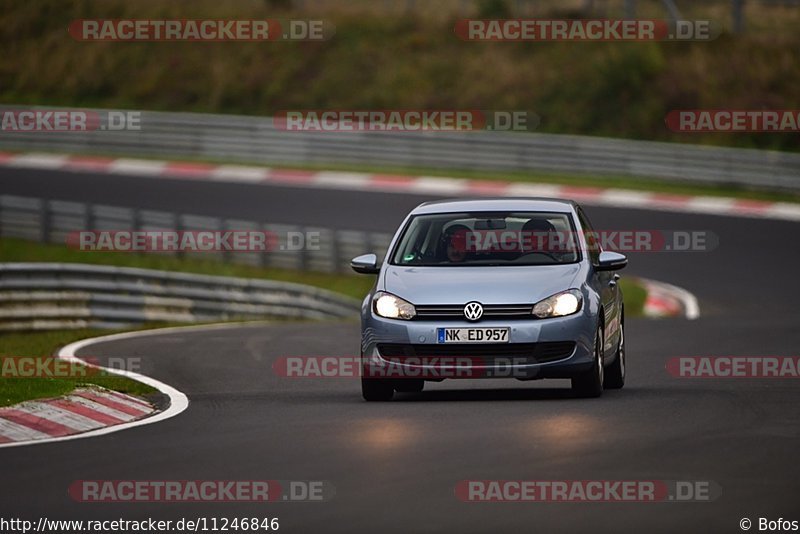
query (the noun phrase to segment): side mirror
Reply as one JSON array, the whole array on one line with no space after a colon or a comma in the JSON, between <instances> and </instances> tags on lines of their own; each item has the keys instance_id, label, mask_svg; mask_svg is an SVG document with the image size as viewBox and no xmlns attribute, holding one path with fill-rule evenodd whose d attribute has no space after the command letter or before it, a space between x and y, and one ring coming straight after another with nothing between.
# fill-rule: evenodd
<instances>
[{"instance_id":1,"label":"side mirror","mask_svg":"<svg viewBox=\"0 0 800 534\"><path fill-rule=\"evenodd\" d=\"M352 259L350 265L355 272L362 274L377 274L381 271L377 264L377 256L374 254L365 254Z\"/></svg>"},{"instance_id":2,"label":"side mirror","mask_svg":"<svg viewBox=\"0 0 800 534\"><path fill-rule=\"evenodd\" d=\"M627 266L628 261L626 256L619 253L608 251L600 252L598 264L595 268L599 271L612 271L621 269Z\"/></svg>"}]
</instances>

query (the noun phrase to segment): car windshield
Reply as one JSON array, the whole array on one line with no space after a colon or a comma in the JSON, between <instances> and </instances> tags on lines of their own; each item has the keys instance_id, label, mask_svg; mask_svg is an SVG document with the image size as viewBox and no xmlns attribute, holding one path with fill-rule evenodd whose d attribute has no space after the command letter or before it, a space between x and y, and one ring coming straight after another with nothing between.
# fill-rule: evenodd
<instances>
[{"instance_id":1,"label":"car windshield","mask_svg":"<svg viewBox=\"0 0 800 534\"><path fill-rule=\"evenodd\" d=\"M391 262L396 265L413 266L469 266L544 265L572 263L580 260L574 227L569 214L549 212L489 212L485 213L455 213L415 216L407 226L394 250Z\"/></svg>"}]
</instances>

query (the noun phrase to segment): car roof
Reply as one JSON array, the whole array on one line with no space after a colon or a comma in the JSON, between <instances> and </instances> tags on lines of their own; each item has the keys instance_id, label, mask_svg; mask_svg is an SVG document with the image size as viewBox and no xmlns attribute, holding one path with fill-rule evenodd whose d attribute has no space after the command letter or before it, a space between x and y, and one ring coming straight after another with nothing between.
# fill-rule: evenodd
<instances>
[{"instance_id":1,"label":"car roof","mask_svg":"<svg viewBox=\"0 0 800 534\"><path fill-rule=\"evenodd\" d=\"M554 212L573 212L578 206L576 202L566 199L529 197L501 197L497 198L468 198L439 200L422 203L411 212L412 215L445 213L452 212L495 211L531 211Z\"/></svg>"}]
</instances>

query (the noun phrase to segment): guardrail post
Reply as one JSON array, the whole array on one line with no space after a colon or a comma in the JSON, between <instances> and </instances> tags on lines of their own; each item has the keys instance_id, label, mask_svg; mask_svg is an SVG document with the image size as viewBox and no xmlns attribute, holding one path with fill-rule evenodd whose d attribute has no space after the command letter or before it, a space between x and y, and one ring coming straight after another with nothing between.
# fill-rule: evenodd
<instances>
[{"instance_id":1,"label":"guardrail post","mask_svg":"<svg viewBox=\"0 0 800 534\"><path fill-rule=\"evenodd\" d=\"M342 271L342 264L340 254L339 232L336 230L330 230L331 247L330 252L332 258L332 262L333 272L337 273Z\"/></svg>"},{"instance_id":2,"label":"guardrail post","mask_svg":"<svg viewBox=\"0 0 800 534\"><path fill-rule=\"evenodd\" d=\"M733 32L739 34L744 32L744 27L745 25L743 12L745 0L732 0L733 29Z\"/></svg>"},{"instance_id":3,"label":"guardrail post","mask_svg":"<svg viewBox=\"0 0 800 534\"><path fill-rule=\"evenodd\" d=\"M44 243L48 243L50 234L51 222L50 202L49 199L42 199L40 205L40 242Z\"/></svg>"},{"instance_id":4,"label":"guardrail post","mask_svg":"<svg viewBox=\"0 0 800 534\"><path fill-rule=\"evenodd\" d=\"M132 212L132 231L137 232L142 229L141 212L138 208L134 208Z\"/></svg>"},{"instance_id":5,"label":"guardrail post","mask_svg":"<svg viewBox=\"0 0 800 534\"><path fill-rule=\"evenodd\" d=\"M267 246L266 249L257 253L257 265L262 268L268 266L268 254L272 253L273 247L277 248L279 244L273 241L274 236L272 235L264 224L256 224L254 228L264 233Z\"/></svg>"},{"instance_id":6,"label":"guardrail post","mask_svg":"<svg viewBox=\"0 0 800 534\"><path fill-rule=\"evenodd\" d=\"M307 234L307 229L304 227L299 227L299 231L303 237L303 245L299 251L299 270L303 271L307 271L311 262L310 253L308 245L305 241Z\"/></svg>"},{"instance_id":7,"label":"guardrail post","mask_svg":"<svg viewBox=\"0 0 800 534\"><path fill-rule=\"evenodd\" d=\"M183 214L178 214L175 219L175 230L179 236L184 227L183 220ZM181 247L177 247L176 253L176 257L180 259L185 258L185 251L182 250Z\"/></svg>"},{"instance_id":8,"label":"guardrail post","mask_svg":"<svg viewBox=\"0 0 800 534\"><path fill-rule=\"evenodd\" d=\"M223 263L233 263L234 256L234 252L231 250L224 248L221 252L221 259ZM219 217L217 225L216 231L220 232L224 232L225 230L229 230L225 220ZM238 229L232 229L239 231L244 230L244 228L240 228Z\"/></svg>"},{"instance_id":9,"label":"guardrail post","mask_svg":"<svg viewBox=\"0 0 800 534\"><path fill-rule=\"evenodd\" d=\"M624 15L626 19L634 19L636 16L636 0L624 0Z\"/></svg>"},{"instance_id":10,"label":"guardrail post","mask_svg":"<svg viewBox=\"0 0 800 534\"><path fill-rule=\"evenodd\" d=\"M94 206L92 203L86 203L86 220L87 230L92 231L97 231L96 224L96 220Z\"/></svg>"},{"instance_id":11,"label":"guardrail post","mask_svg":"<svg viewBox=\"0 0 800 534\"><path fill-rule=\"evenodd\" d=\"M142 215L140 209L134 207L131 214L131 227L132 232L137 232L142 230ZM145 250L143 253L147 255L150 251Z\"/></svg>"}]
</instances>

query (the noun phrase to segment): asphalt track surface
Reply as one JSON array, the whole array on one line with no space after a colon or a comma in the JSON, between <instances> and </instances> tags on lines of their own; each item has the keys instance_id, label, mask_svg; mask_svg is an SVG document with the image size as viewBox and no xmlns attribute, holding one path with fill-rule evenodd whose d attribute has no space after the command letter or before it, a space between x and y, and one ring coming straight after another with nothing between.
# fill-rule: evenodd
<instances>
[{"instance_id":1,"label":"asphalt track surface","mask_svg":"<svg viewBox=\"0 0 800 534\"><path fill-rule=\"evenodd\" d=\"M422 394L398 394L392 403L364 403L353 379L286 379L275 376L270 365L281 355L357 355L359 334L356 323L292 323L178 332L95 345L78 353L97 357L141 357L143 373L170 384L189 395L190 409L170 420L98 438L0 450L1 517L72 519L239 517L280 517L281 532L514 532L521 531L668 532L683 531L738 532L740 518L759 518L800 520L800 496L798 381L790 379L682 379L669 376L664 365L670 357L692 355L797 355L800 339L797 225L790 222L588 207L597 228L704 230L716 233L720 246L710 252L630 254L630 273L681 285L698 296L702 316L696 321L630 319L627 326L629 381L622 391L607 391L601 399L571 399L565 381L451 381L427 386ZM427 196L147 179L0 168L1 192L270 221L391 231L410 208ZM336 489L335 499L323 503L102 504L76 503L67 496L68 485L81 479L192 480L328 480ZM723 494L711 503L464 503L454 497L455 484L464 479L607 480L706 480L718 483Z\"/></svg>"}]
</instances>

